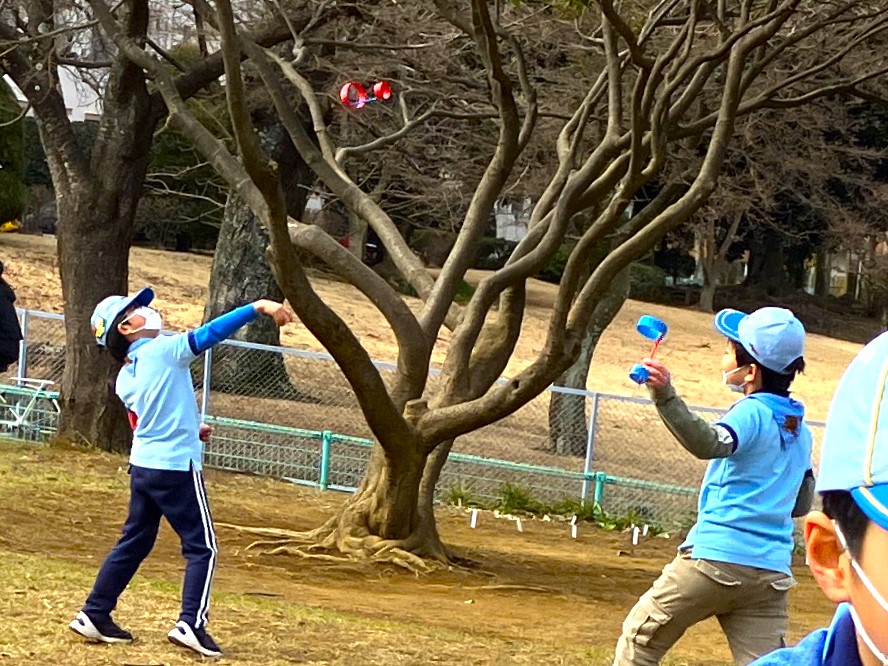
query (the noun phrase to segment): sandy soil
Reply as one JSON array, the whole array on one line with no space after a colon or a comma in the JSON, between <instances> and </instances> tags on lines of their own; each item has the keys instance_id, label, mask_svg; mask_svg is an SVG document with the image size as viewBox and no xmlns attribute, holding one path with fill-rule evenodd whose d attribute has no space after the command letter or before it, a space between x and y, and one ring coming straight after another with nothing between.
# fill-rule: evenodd
<instances>
[{"instance_id":1,"label":"sandy soil","mask_svg":"<svg viewBox=\"0 0 888 666\"><path fill-rule=\"evenodd\" d=\"M678 391L693 405L727 407L734 398L722 385L719 365L724 340L711 327L711 317L698 311L628 301L604 335L595 354L588 388L623 395L644 396L644 391L627 380L628 368L648 353L647 343L634 332L634 323L641 314L653 314L665 320L671 329L658 354L671 368ZM130 285L134 289L147 283L157 289L159 308L172 328L187 328L201 323L212 257L136 248L132 251ZM63 311L55 238L3 233L0 237L0 257L6 265L6 277L16 289L21 307L56 312ZM838 378L861 345L811 334L806 352L809 370L795 383L795 396L807 403L810 419L824 419ZM311 281L322 297L348 322L373 357L389 361L396 359L397 345L381 314L352 286L316 276ZM541 349L556 285L531 280L528 295L529 306L521 338L506 373L515 374L532 361ZM318 342L300 323L286 328L282 342L295 348L324 351ZM441 363L446 352L449 332L441 331L433 362ZM416 299L407 299L412 309L419 310L420 302ZM478 280L484 273L472 271L469 280Z\"/></svg>"}]
</instances>

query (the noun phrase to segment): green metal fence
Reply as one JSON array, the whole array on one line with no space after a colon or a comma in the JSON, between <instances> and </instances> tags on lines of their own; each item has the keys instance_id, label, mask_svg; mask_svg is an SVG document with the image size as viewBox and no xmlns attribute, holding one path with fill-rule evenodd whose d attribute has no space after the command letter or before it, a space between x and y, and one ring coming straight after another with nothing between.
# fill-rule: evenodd
<instances>
[{"instance_id":1,"label":"green metal fence","mask_svg":"<svg viewBox=\"0 0 888 666\"><path fill-rule=\"evenodd\" d=\"M501 497L505 484L526 488L536 499L546 504L567 500L597 501L608 514L623 515L631 512L661 526L687 522L696 513L696 496L706 465L685 452L663 426L649 400L554 387L507 418L458 439L441 475L437 490L442 496L456 490L486 504ZM202 418L216 428L206 452L207 466L271 476L326 489L350 491L358 486L365 473L373 438L349 385L329 355L287 348L228 341L207 352L192 368ZM64 364L64 319L59 315L20 310L24 337L20 366L0 381L7 383L6 404L0 399L0 435L45 439L54 431L57 415L56 393L43 394L32 409L33 424L14 424L30 389L19 385L21 376L59 382ZM571 427L554 443L550 420L561 415ZM693 407L704 418L716 419L724 410ZM814 423L815 461L818 457L823 424ZM385 380L392 378L393 365L376 363ZM428 380L430 391L440 379L433 370ZM555 404L561 412L553 414Z\"/></svg>"}]
</instances>

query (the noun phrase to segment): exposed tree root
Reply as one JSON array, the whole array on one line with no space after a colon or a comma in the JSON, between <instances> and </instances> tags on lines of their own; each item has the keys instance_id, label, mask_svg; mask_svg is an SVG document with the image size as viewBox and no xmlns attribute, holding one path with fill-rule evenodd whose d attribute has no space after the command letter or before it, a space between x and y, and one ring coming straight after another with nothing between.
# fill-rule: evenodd
<instances>
[{"instance_id":1,"label":"exposed tree root","mask_svg":"<svg viewBox=\"0 0 888 666\"><path fill-rule=\"evenodd\" d=\"M515 590L557 594L562 594L553 588L541 586L518 584L492 584L494 585L470 586L461 589L472 590Z\"/></svg>"},{"instance_id":2,"label":"exposed tree root","mask_svg":"<svg viewBox=\"0 0 888 666\"><path fill-rule=\"evenodd\" d=\"M302 532L277 528L243 526L227 523L217 523L216 527L264 537L278 537L258 540L249 544L244 550L269 555L287 554L306 559L338 563L351 563L358 561L396 565L416 574L431 572L457 563L438 539L425 537L418 531L403 539L386 539L370 534L364 529L353 524L345 524L333 520L314 530Z\"/></svg>"}]
</instances>

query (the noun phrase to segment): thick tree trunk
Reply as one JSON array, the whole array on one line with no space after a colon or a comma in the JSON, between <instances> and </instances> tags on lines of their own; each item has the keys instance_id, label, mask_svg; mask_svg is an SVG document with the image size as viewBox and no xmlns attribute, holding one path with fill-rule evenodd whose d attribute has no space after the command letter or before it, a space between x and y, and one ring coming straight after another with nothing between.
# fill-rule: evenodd
<instances>
[{"instance_id":1,"label":"thick tree trunk","mask_svg":"<svg viewBox=\"0 0 888 666\"><path fill-rule=\"evenodd\" d=\"M784 293L786 286L786 276L784 268L784 249L781 236L774 230L765 230L753 240L750 246L750 253L747 276L743 286L745 286L764 291L767 295L779 296Z\"/></svg>"},{"instance_id":2,"label":"thick tree trunk","mask_svg":"<svg viewBox=\"0 0 888 666\"><path fill-rule=\"evenodd\" d=\"M430 557L443 561L452 561L454 557L443 544L438 531L434 510L435 495L439 479L454 444L455 440L449 440L440 444L427 459L420 487L418 514L419 520L418 532L421 536Z\"/></svg>"},{"instance_id":3,"label":"thick tree trunk","mask_svg":"<svg viewBox=\"0 0 888 666\"><path fill-rule=\"evenodd\" d=\"M418 506L419 488L426 457L418 453L396 456L386 456L381 447L377 447L367 475L361 487L348 504L354 515L362 521L370 534L389 540L404 540L412 535L418 524Z\"/></svg>"},{"instance_id":4,"label":"thick tree trunk","mask_svg":"<svg viewBox=\"0 0 888 666\"><path fill-rule=\"evenodd\" d=\"M608 291L596 307L590 320L583 339L579 356L573 365L556 381L556 385L573 389L586 390L589 371L596 346L602 334L619 311L628 296L629 286L629 269L624 269L613 280ZM585 396L552 391L550 399L549 414L550 447L558 454L580 456L585 455L588 438L585 407L586 400Z\"/></svg>"},{"instance_id":5,"label":"thick tree trunk","mask_svg":"<svg viewBox=\"0 0 888 666\"><path fill-rule=\"evenodd\" d=\"M830 274L831 270L830 255L829 251L825 249L820 249L816 255L815 271L814 294L819 297L824 298L828 296L830 291Z\"/></svg>"},{"instance_id":6,"label":"thick tree trunk","mask_svg":"<svg viewBox=\"0 0 888 666\"><path fill-rule=\"evenodd\" d=\"M445 563L449 561L449 556L439 537L430 503L426 504L420 497L420 486L428 460L419 445L408 447L412 453L389 458L377 443L373 450L368 470L360 487L339 510L335 518L314 533L310 539L323 548L335 548L343 553L386 560L411 568L423 568L427 566L419 558Z\"/></svg>"},{"instance_id":7,"label":"thick tree trunk","mask_svg":"<svg viewBox=\"0 0 888 666\"><path fill-rule=\"evenodd\" d=\"M714 300L716 289L715 283L710 279L706 279L702 286L698 305L698 309L707 313L714 313Z\"/></svg>"},{"instance_id":8,"label":"thick tree trunk","mask_svg":"<svg viewBox=\"0 0 888 666\"><path fill-rule=\"evenodd\" d=\"M153 133L154 122L144 77L135 66L124 64L112 70L103 121L92 151L88 174L85 179L75 176L55 151L47 150L54 183L64 183L56 188L58 215L58 253L65 314L66 340L65 366L62 378L58 437L67 441L85 442L105 450L123 451L129 449L131 434L122 404L112 393L118 367L108 353L99 353L90 328L90 316L96 304L107 295L128 293L128 261L135 212L141 195ZM37 118L43 146L56 146L53 124L58 118ZM137 21L144 24L147 10L140 6ZM127 98L127 104L118 106L116 100Z\"/></svg>"},{"instance_id":9,"label":"thick tree trunk","mask_svg":"<svg viewBox=\"0 0 888 666\"><path fill-rule=\"evenodd\" d=\"M214 256L204 322L239 306L263 298L281 301L283 297L265 254L270 239L266 230L247 205L233 193L228 198ZM310 401L309 396L302 393L290 383L281 353L220 346L213 351L212 389L230 393ZM279 165L290 215L299 220L304 213L309 185L314 181L313 174L298 154L287 134L275 120L261 128L262 146ZM232 338L237 340L274 346L280 345L280 331L268 317L261 317L240 330Z\"/></svg>"},{"instance_id":10,"label":"thick tree trunk","mask_svg":"<svg viewBox=\"0 0 888 666\"><path fill-rule=\"evenodd\" d=\"M86 443L110 451L124 451L129 448L131 435L122 404L114 395L114 383L119 366L108 353L99 351L91 331L90 316L95 305L109 294L125 294L128 290L128 261L133 215L138 197L137 190L144 164L127 167L119 165L128 183L119 190L105 190L84 184L72 199L59 199L58 252L65 311L66 345L65 365L62 378L58 437L63 440Z\"/></svg>"}]
</instances>

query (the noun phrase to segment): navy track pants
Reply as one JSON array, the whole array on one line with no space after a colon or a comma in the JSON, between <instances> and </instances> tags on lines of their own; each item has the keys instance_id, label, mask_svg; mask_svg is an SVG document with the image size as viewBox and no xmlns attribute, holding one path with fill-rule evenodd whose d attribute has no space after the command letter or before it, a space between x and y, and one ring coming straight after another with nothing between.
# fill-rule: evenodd
<instances>
[{"instance_id":1,"label":"navy track pants","mask_svg":"<svg viewBox=\"0 0 888 666\"><path fill-rule=\"evenodd\" d=\"M182 607L179 619L199 628L207 623L211 585L217 558L217 546L202 473L193 467L188 471L159 470L130 466L131 495L128 514L121 536L101 567L93 588L83 608L87 614L108 617L115 608L118 598L132 579L141 563L152 550L157 536L161 517L165 517L181 539L182 553L187 562L182 593Z\"/></svg>"}]
</instances>

